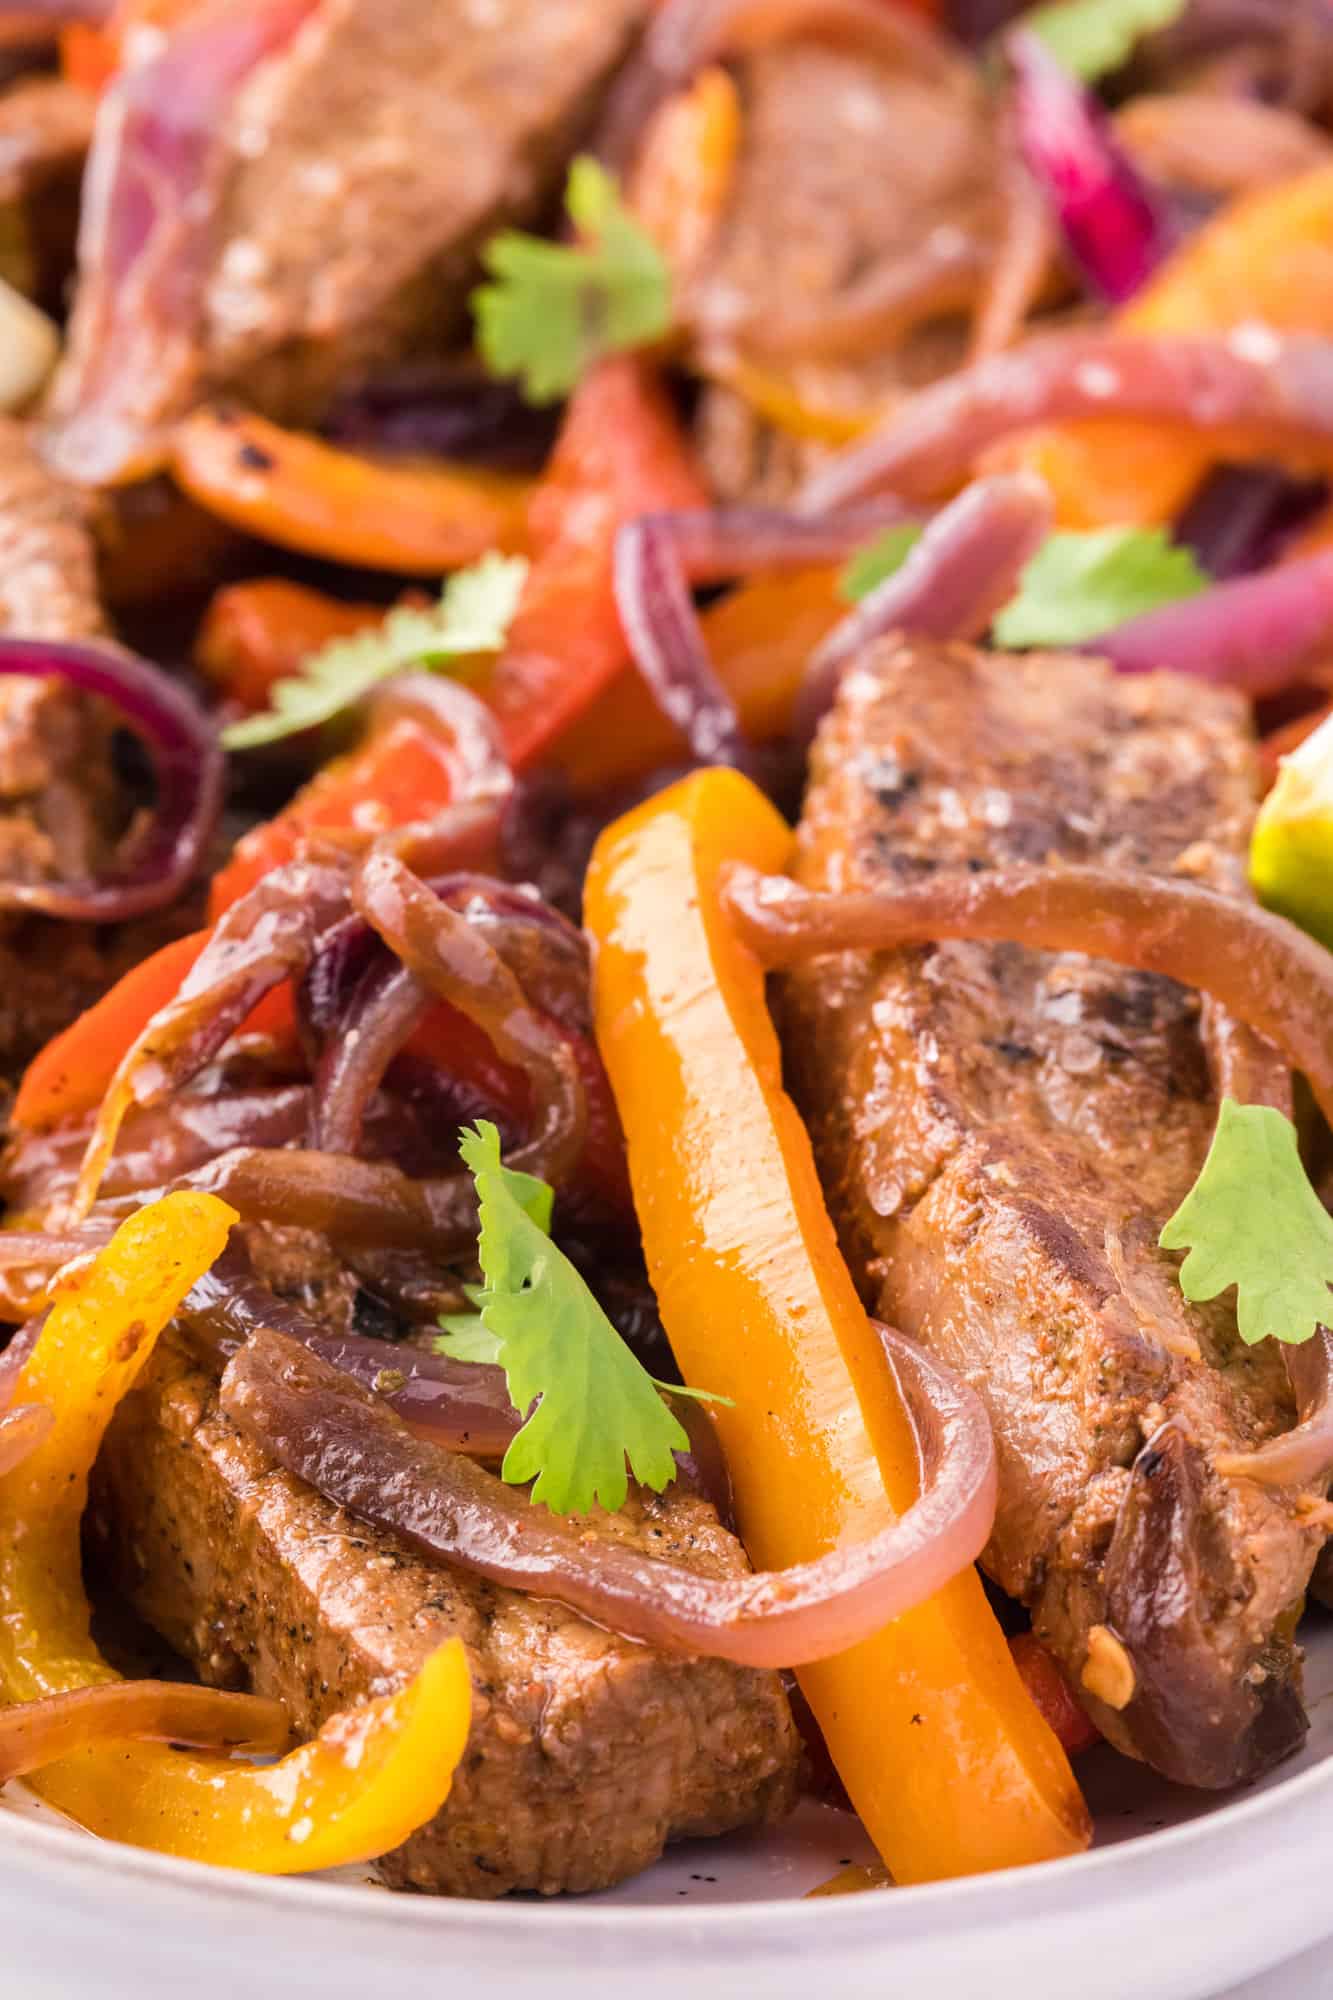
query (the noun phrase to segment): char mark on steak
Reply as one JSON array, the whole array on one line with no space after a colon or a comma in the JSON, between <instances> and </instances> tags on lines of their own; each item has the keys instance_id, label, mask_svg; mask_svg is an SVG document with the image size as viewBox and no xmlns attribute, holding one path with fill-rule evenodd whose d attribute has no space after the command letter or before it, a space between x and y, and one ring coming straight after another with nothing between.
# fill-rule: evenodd
<instances>
[{"instance_id":1,"label":"char mark on steak","mask_svg":"<svg viewBox=\"0 0 1333 2000\"><path fill-rule=\"evenodd\" d=\"M1251 1778L1298 1744L1305 1730L1293 1630L1321 1538L1291 1495L1218 1475L1214 1460L1287 1429L1295 1417L1279 1354L1241 1344L1229 1300L1190 1307L1156 1238L1200 1170L1217 1113L1197 997L1172 983L1071 954L956 942L817 962L785 980L783 1004L792 1087L808 1119L839 1231L875 1312L925 1341L978 1388L992 1413L1002 1473L999 1509L985 1567L1024 1604L1110 1740L1182 1782L1218 1788ZM854 665L818 741L800 838L798 875L810 888L855 889L938 870L1063 860L1192 875L1239 896L1255 787L1240 699L1166 674L1129 681L1082 657L989 655L964 647L884 641Z\"/></svg>"}]
</instances>

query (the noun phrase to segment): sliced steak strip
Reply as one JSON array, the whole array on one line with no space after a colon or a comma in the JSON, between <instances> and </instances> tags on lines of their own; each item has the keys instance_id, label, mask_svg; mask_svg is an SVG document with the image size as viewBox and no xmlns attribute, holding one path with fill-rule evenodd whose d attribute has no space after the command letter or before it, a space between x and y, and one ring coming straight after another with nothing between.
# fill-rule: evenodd
<instances>
[{"instance_id":1,"label":"sliced steak strip","mask_svg":"<svg viewBox=\"0 0 1333 2000\"><path fill-rule=\"evenodd\" d=\"M423 1561L391 1536L358 1523L270 1464L217 1412L214 1385L168 1349L118 1413L99 1464L92 1547L114 1586L211 1683L278 1695L303 1733L340 1708L401 1684L447 1635L463 1638L471 1666L475 1704L471 1738L444 1811L381 1865L391 1885L487 1899L516 1889L548 1893L602 1889L652 1863L669 1839L764 1825L793 1803L799 1750L787 1701L777 1676L713 1660L668 1658L595 1627L572 1612ZM594 1529L718 1576L736 1574L746 1559L706 1501L673 1490L661 1500L643 1494Z\"/></svg>"},{"instance_id":2,"label":"sliced steak strip","mask_svg":"<svg viewBox=\"0 0 1333 2000\"><path fill-rule=\"evenodd\" d=\"M41 880L84 873L101 859L103 840L117 831L125 807L112 762L112 725L100 706L55 680L0 678L0 879ZM0 632L46 639L97 640L107 631L97 593L95 551L86 499L50 474L35 454L26 426L0 416ZM91 928L37 917L0 916L0 1081L13 1076L47 1040L105 989L109 966Z\"/></svg>"},{"instance_id":3,"label":"sliced steak strip","mask_svg":"<svg viewBox=\"0 0 1333 2000\"><path fill-rule=\"evenodd\" d=\"M1156 1236L1199 1172L1216 1115L1195 996L1170 982L1076 956L960 942L819 962L785 982L785 1026L793 1087L808 1119L841 1235L876 1312L927 1342L987 1399L1001 1456L1001 1502L986 1568L1025 1605L1111 1740L1183 1782L1220 1787L1252 1777L1299 1741L1305 1727L1292 1634L1321 1534L1296 1518L1295 1498L1217 1476L1214 1453L1263 1441L1295 1421L1279 1354L1241 1345L1229 1301L1189 1308ZM1065 860L1195 875L1240 895L1253 792L1247 731L1238 699L1168 675L1126 681L1086 658L984 655L967 648L884 641L857 663L818 742L800 840L798 874L809 886L855 889L951 869Z\"/></svg>"},{"instance_id":4,"label":"sliced steak strip","mask_svg":"<svg viewBox=\"0 0 1333 2000\"><path fill-rule=\"evenodd\" d=\"M985 94L961 65L956 86L845 48L804 39L757 52L735 68L745 121L735 186L718 238L690 301L706 372L729 350L721 329L734 323L736 352L748 354L747 327L761 329L832 306L880 272L919 257L932 240L971 243L988 256L1000 228L1000 160ZM790 384L804 401L831 414L830 441L881 410L892 396L960 365L966 347L967 321L954 313L871 356L841 360L754 358L762 369ZM721 386L705 391L699 418L700 441L720 494L784 499L811 463L811 447L788 433L771 431L736 391Z\"/></svg>"},{"instance_id":5,"label":"sliced steak strip","mask_svg":"<svg viewBox=\"0 0 1333 2000\"><path fill-rule=\"evenodd\" d=\"M439 348L462 329L480 243L502 223L539 218L556 200L567 161L593 119L601 94L646 14L649 0L491 0L464 8L413 0L323 0L286 41L259 59L237 88L204 161L189 223L167 217L154 256L169 256L177 283L135 294L132 339L112 334L125 281L114 265L125 237L96 210L85 222L69 352L53 388L51 451L78 478L89 410L101 411L115 449L97 437L98 478L150 460L163 426L208 391L233 390L281 419L302 422L319 417L340 385L415 352ZM96 186L122 143L114 117L100 120L89 173Z\"/></svg>"}]
</instances>

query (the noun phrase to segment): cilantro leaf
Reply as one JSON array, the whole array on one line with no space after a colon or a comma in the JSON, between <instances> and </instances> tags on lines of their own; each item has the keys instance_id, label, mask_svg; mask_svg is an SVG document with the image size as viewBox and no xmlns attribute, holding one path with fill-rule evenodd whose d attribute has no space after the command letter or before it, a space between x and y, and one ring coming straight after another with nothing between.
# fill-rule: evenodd
<instances>
[{"instance_id":1,"label":"cilantro leaf","mask_svg":"<svg viewBox=\"0 0 1333 2000\"><path fill-rule=\"evenodd\" d=\"M899 569L924 532L919 524L906 520L889 526L877 538L857 552L846 564L839 575L838 588L843 598L854 603L864 598Z\"/></svg>"},{"instance_id":2,"label":"cilantro leaf","mask_svg":"<svg viewBox=\"0 0 1333 2000\"><path fill-rule=\"evenodd\" d=\"M436 1351L451 1360L468 1363L498 1364L501 1359L501 1344L497 1336L486 1328L480 1312L441 1315L439 1323L444 1331L432 1342Z\"/></svg>"},{"instance_id":3,"label":"cilantro leaf","mask_svg":"<svg viewBox=\"0 0 1333 2000\"><path fill-rule=\"evenodd\" d=\"M1143 613L1192 596L1208 587L1209 582L1190 550L1171 544L1164 529L1112 528L1085 533L1063 532L1051 535L1024 569L1017 595L997 616L993 630L999 645L1012 648L1074 645L1088 641Z\"/></svg>"},{"instance_id":4,"label":"cilantro leaf","mask_svg":"<svg viewBox=\"0 0 1333 2000\"><path fill-rule=\"evenodd\" d=\"M1052 0L1052 4L1038 7L1024 18L1022 25L1040 35L1065 68L1088 84L1123 67L1141 38L1170 26L1183 15L1189 0Z\"/></svg>"},{"instance_id":5,"label":"cilantro leaf","mask_svg":"<svg viewBox=\"0 0 1333 2000\"><path fill-rule=\"evenodd\" d=\"M607 354L640 347L665 335L672 320L671 273L659 249L622 204L615 178L590 156L578 156L571 166L566 195L567 212L583 241L575 245L550 242L512 229L493 237L481 255L490 282L472 293L479 349L491 373L520 379L526 400L540 406L568 394L590 363Z\"/></svg>"},{"instance_id":6,"label":"cilantro leaf","mask_svg":"<svg viewBox=\"0 0 1333 2000\"><path fill-rule=\"evenodd\" d=\"M497 651L503 644L529 569L525 558L492 553L448 580L437 603L424 611L404 606L389 612L380 626L328 644L303 660L301 674L278 681L272 689L270 710L234 722L221 731L221 741L228 750L251 748L324 723L363 698L378 684L412 667L439 667L474 654Z\"/></svg>"},{"instance_id":7,"label":"cilantro leaf","mask_svg":"<svg viewBox=\"0 0 1333 2000\"><path fill-rule=\"evenodd\" d=\"M1275 1108L1223 1101L1211 1149L1193 1189L1163 1229L1159 1241L1165 1249L1190 1249L1178 1273L1182 1291L1192 1301L1211 1299L1235 1284L1237 1291L1237 1320L1242 1339L1251 1346L1269 1336L1291 1345L1311 1339L1318 1325L1333 1322L1333 1221L1308 1181L1299 1155L1294 1125Z\"/></svg>"},{"instance_id":8,"label":"cilantro leaf","mask_svg":"<svg viewBox=\"0 0 1333 2000\"><path fill-rule=\"evenodd\" d=\"M514 1408L530 1415L506 1452L501 1475L509 1484L535 1481L531 1497L560 1514L587 1512L596 1501L613 1513L623 1506L628 1491L627 1464L639 1482L660 1492L677 1476L673 1451L688 1449L687 1435L594 1297L580 1274L548 1236L552 1190L503 1166L496 1126L483 1121L461 1136L460 1151L475 1180L480 1206L479 1256L485 1283L474 1295L484 1329L494 1338ZM452 1324L444 1334L445 1351L459 1357L458 1340L473 1344L466 1358L482 1358L474 1330Z\"/></svg>"}]
</instances>

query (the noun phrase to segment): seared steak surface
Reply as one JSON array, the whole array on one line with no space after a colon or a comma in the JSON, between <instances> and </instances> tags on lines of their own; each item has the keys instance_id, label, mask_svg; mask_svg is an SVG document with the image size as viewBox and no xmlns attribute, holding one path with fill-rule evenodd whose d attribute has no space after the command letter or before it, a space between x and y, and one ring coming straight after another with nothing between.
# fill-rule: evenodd
<instances>
[{"instance_id":1,"label":"seared steak surface","mask_svg":"<svg viewBox=\"0 0 1333 2000\"><path fill-rule=\"evenodd\" d=\"M211 1683L279 1696L304 1733L344 1706L399 1686L448 1635L465 1641L474 1684L472 1734L443 1812L382 1863L391 1884L486 1899L517 1889L549 1893L604 1888L652 1863L669 1839L759 1825L782 1816L794 1800L799 1745L779 1677L714 1660L671 1658L597 1628L571 1611L426 1562L385 1533L360 1524L272 1465L217 1412L215 1385L180 1354L164 1350L118 1414L100 1459L92 1520L95 1556L138 1611ZM737 1574L746 1558L706 1500L670 1490L662 1500L643 1494L590 1529L717 1576Z\"/></svg>"},{"instance_id":2,"label":"seared steak surface","mask_svg":"<svg viewBox=\"0 0 1333 2000\"><path fill-rule=\"evenodd\" d=\"M463 329L479 244L502 223L540 218L557 197L566 164L594 118L599 98L647 12L647 0L486 0L467 6L410 0L324 0L284 48L261 61L237 93L219 132L199 199L208 204L208 244L194 326L154 325L145 306L134 352L163 356L160 380L139 382L125 405L143 444L203 393L230 389L290 422L316 418L339 385L415 351L436 348ZM96 374L110 296L118 282L102 232L85 225L68 354L51 396L60 461L78 478L77 430L60 440L59 425L76 418Z\"/></svg>"},{"instance_id":3,"label":"seared steak surface","mask_svg":"<svg viewBox=\"0 0 1333 2000\"><path fill-rule=\"evenodd\" d=\"M97 868L125 809L111 757L111 728L104 708L55 679L0 678L0 879L34 881L76 876ZM106 637L107 629L97 592L95 553L86 500L44 468L32 446L26 425L0 417L0 632L19 637L82 641ZM105 987L108 966L91 927L34 917L0 916L0 1079L9 1077Z\"/></svg>"},{"instance_id":4,"label":"seared steak surface","mask_svg":"<svg viewBox=\"0 0 1333 2000\"><path fill-rule=\"evenodd\" d=\"M1321 1537L1295 1518L1294 1498L1216 1475L1214 1453L1263 1441L1295 1421L1279 1354L1241 1346L1229 1300L1190 1308L1156 1237L1201 1167L1216 1115L1196 996L1170 982L1074 955L957 942L817 962L785 981L786 1042L794 1091L808 1119L840 1234L876 1313L927 1342L987 1399L1001 1456L1001 1504L985 1565L1024 1604L1114 1742L1184 1782L1223 1786L1252 1775L1296 1744L1304 1728L1291 1633ZM1240 701L1168 674L1129 681L1084 658L986 655L970 649L885 641L851 671L816 748L796 871L810 887L858 889L947 870L1062 861L1185 874L1241 894L1254 782Z\"/></svg>"},{"instance_id":5,"label":"seared steak surface","mask_svg":"<svg viewBox=\"0 0 1333 2000\"><path fill-rule=\"evenodd\" d=\"M729 346L729 326L741 355L761 349L768 329L846 301L900 267L920 263L931 239L975 243L981 256L991 253L1000 229L1000 155L984 94L961 64L953 82L831 43L801 38L757 52L735 68L744 121L735 184L723 223L691 302L706 373ZM832 423L824 442L844 441L905 387L919 386L962 362L967 328L960 314L941 311L903 342L888 335L842 357L756 357ZM716 487L723 497L785 498L813 461L809 443L764 424L741 395L720 386L706 391L699 410L699 440Z\"/></svg>"}]
</instances>

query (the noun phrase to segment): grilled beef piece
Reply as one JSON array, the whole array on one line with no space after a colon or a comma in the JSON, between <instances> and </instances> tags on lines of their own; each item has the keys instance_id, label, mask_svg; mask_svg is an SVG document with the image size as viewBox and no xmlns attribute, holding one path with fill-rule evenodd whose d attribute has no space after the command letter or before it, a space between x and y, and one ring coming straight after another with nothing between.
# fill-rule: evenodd
<instances>
[{"instance_id":1,"label":"grilled beef piece","mask_svg":"<svg viewBox=\"0 0 1333 2000\"><path fill-rule=\"evenodd\" d=\"M594 117L602 93L648 10L648 0L492 0L464 9L422 0L324 0L284 47L259 62L234 97L204 175L201 197L211 203L210 241L192 324L152 325L152 298L140 303L136 341L117 366L143 376L150 347L165 357L159 380L126 384L118 398L128 435L117 449L131 459L129 428L147 445L157 429L207 391L233 390L286 421L308 421L320 416L339 386L415 352L439 348L462 329L479 246L500 224L543 216L557 197L566 163ZM105 364L106 327L120 282L112 234L94 223L84 233L69 352L53 388L51 450L74 477L80 476L74 424ZM94 165L117 138L110 124L94 148Z\"/></svg>"},{"instance_id":2,"label":"grilled beef piece","mask_svg":"<svg viewBox=\"0 0 1333 2000\"><path fill-rule=\"evenodd\" d=\"M746 334L834 304L892 267L919 257L932 239L967 240L989 256L1000 229L1001 171L991 113L975 75L924 75L833 44L802 39L757 52L735 70L744 113L742 149L728 212L689 301L703 367L727 375L725 356L732 344L743 356L756 345ZM832 413L828 441L842 441L898 390L926 382L960 364L966 348L966 322L956 313L924 327L904 342L886 338L872 355L841 360L755 358L814 407ZM722 496L785 499L812 462L811 446L789 434L771 430L736 392L720 386L704 392L698 436L713 481Z\"/></svg>"},{"instance_id":3,"label":"grilled beef piece","mask_svg":"<svg viewBox=\"0 0 1333 2000\"><path fill-rule=\"evenodd\" d=\"M53 310L61 305L64 287L73 265L83 167L92 135L95 104L90 95L56 77L41 76L21 81L0 96L0 277Z\"/></svg>"},{"instance_id":4,"label":"grilled beef piece","mask_svg":"<svg viewBox=\"0 0 1333 2000\"><path fill-rule=\"evenodd\" d=\"M785 982L785 1029L793 1090L807 1117L840 1235L875 1312L930 1345L986 1398L1000 1453L1000 1504L986 1569L1031 1615L1110 1740L1179 1781L1217 1788L1250 1778L1298 1744L1305 1730L1293 1629L1323 1531L1299 1521L1294 1497L1218 1476L1214 1454L1262 1442L1295 1422L1280 1355L1240 1344L1230 1299L1190 1308L1156 1237L1200 1169L1216 1116L1195 996L1173 983L1074 955L954 942L814 963ZM816 747L797 870L808 886L856 889L958 869L1065 860L1190 875L1243 895L1242 858L1253 806L1250 752L1239 699L1167 674L1127 681L1087 658L988 655L963 647L884 641L849 673Z\"/></svg>"},{"instance_id":5,"label":"grilled beef piece","mask_svg":"<svg viewBox=\"0 0 1333 2000\"><path fill-rule=\"evenodd\" d=\"M423 1560L390 1535L357 1522L272 1465L218 1413L214 1384L168 1348L118 1412L98 1466L91 1543L94 1559L137 1611L212 1683L279 1696L303 1733L340 1708L401 1684L445 1637L458 1634L467 1646L475 1699L471 1738L442 1813L381 1864L391 1885L475 1897L602 1889L652 1863L668 1840L767 1824L793 1804L799 1747L779 1677L714 1660L670 1658L601 1630L573 1612ZM722 1577L742 1569L745 1556L706 1500L672 1490L662 1499L637 1493L621 1515L601 1518L594 1530Z\"/></svg>"},{"instance_id":6,"label":"grilled beef piece","mask_svg":"<svg viewBox=\"0 0 1333 2000\"><path fill-rule=\"evenodd\" d=\"M117 830L124 805L112 763L110 725L103 707L59 683L20 677L0 679L0 880L40 880L80 873L99 863L104 840ZM93 539L85 501L42 467L23 425L0 417L0 632L36 638L84 640L106 636L97 592ZM35 918L0 917L0 1079L11 1076L56 1032L104 990L108 964L90 927Z\"/></svg>"}]
</instances>

